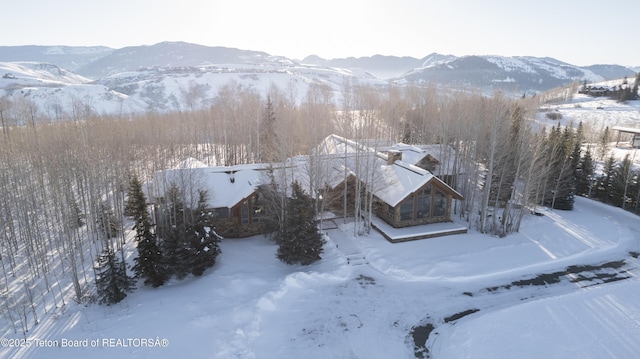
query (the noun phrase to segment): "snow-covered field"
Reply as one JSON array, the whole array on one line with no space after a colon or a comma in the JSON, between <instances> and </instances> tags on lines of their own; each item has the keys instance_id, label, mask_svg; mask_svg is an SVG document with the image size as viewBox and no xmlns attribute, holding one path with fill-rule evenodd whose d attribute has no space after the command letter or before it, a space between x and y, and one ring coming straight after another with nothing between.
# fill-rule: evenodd
<instances>
[{"instance_id":1,"label":"snow-covered field","mask_svg":"<svg viewBox=\"0 0 640 359\"><path fill-rule=\"evenodd\" d=\"M545 106L546 109L556 111L562 114L563 118L558 121L546 119L544 113L539 114L538 120L543 121L548 125L555 125L559 122L561 126L567 126L572 125L576 128L581 121L585 126L589 126L595 130L601 131L607 126L610 128L614 126L631 127L640 128L640 100L633 101L629 101L625 103L620 103L615 100L604 97L593 97L586 95L576 94L572 100L563 102L559 104L553 104ZM605 82L601 84L609 84Z\"/></svg>"},{"instance_id":2,"label":"snow-covered field","mask_svg":"<svg viewBox=\"0 0 640 359\"><path fill-rule=\"evenodd\" d=\"M28 347L10 348L21 336L13 335L10 327L1 328L0 358L178 358L415 358L415 352L425 353L424 342L427 336L413 335L413 327L434 327L425 343L432 358L628 358L640 356L640 285L637 252L640 248L640 217L582 198L577 198L574 212L550 211L524 219L521 233L499 239L471 231L467 234L394 244L390 244L377 232L354 238L352 224L336 218L339 229L329 229L324 259L308 267L288 266L275 259L276 245L262 237L223 240L219 262L201 278L175 281L157 289L140 288L115 306L68 304L63 311L41 315L41 321L26 336ZM550 284L536 282L534 278L545 278Z\"/></svg>"}]
</instances>

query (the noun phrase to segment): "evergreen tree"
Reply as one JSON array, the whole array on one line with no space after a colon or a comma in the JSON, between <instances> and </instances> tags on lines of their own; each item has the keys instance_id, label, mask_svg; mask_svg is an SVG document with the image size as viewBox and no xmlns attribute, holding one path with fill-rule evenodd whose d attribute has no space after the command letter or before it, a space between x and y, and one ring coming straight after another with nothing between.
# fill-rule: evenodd
<instances>
[{"instance_id":1,"label":"evergreen tree","mask_svg":"<svg viewBox=\"0 0 640 359\"><path fill-rule=\"evenodd\" d=\"M188 259L191 272L194 276L199 276L203 274L206 269L212 267L215 263L217 257L221 252L218 244L221 238L211 227L213 222L213 214L208 211L206 206L208 194L203 190L199 190L199 196L198 207L194 210L193 217L193 223L188 226L186 237L190 239L187 243L189 255Z\"/></svg>"},{"instance_id":2,"label":"evergreen tree","mask_svg":"<svg viewBox=\"0 0 640 359\"><path fill-rule=\"evenodd\" d=\"M288 264L294 264L299 263L303 265L308 265L320 259L320 255L323 250L323 246L325 242L318 230L316 221L314 217L314 209L311 197L305 194L297 182L293 182L291 188L292 192L292 196L287 203L285 222L285 226L278 236L279 247L277 253L277 257L282 261Z\"/></svg>"},{"instance_id":3,"label":"evergreen tree","mask_svg":"<svg viewBox=\"0 0 640 359\"><path fill-rule=\"evenodd\" d=\"M616 165L616 161L614 157L610 156L606 161L604 165L604 169L603 174L599 177L597 187L597 195L600 200L605 203L611 203L612 199L612 192L614 177L614 173Z\"/></svg>"},{"instance_id":4,"label":"evergreen tree","mask_svg":"<svg viewBox=\"0 0 640 359\"><path fill-rule=\"evenodd\" d=\"M105 245L104 249L98 258L97 264L94 267L96 274L96 288L100 304L104 304L109 305L117 303L124 299L128 293L132 291L134 287L133 279L127 275L125 263L120 261L109 244L109 240L105 240Z\"/></svg>"},{"instance_id":5,"label":"evergreen tree","mask_svg":"<svg viewBox=\"0 0 640 359\"><path fill-rule=\"evenodd\" d=\"M586 93L588 88L587 85L587 80L585 79L584 78L583 83L581 90L582 93Z\"/></svg>"},{"instance_id":6,"label":"evergreen tree","mask_svg":"<svg viewBox=\"0 0 640 359\"><path fill-rule=\"evenodd\" d=\"M545 187L544 198L544 203L555 209L571 210L573 207L575 188L575 168L577 165L571 156L575 151L574 143L575 139L574 135L571 130L567 127L562 132L559 125L551 130L547 139L549 158L547 183Z\"/></svg>"},{"instance_id":7,"label":"evergreen tree","mask_svg":"<svg viewBox=\"0 0 640 359\"><path fill-rule=\"evenodd\" d=\"M600 137L600 141L599 145L600 147L598 155L599 155L599 159L600 161L604 161L609 151L610 144L609 141L610 131L608 125L604 130Z\"/></svg>"},{"instance_id":8,"label":"evergreen tree","mask_svg":"<svg viewBox=\"0 0 640 359\"><path fill-rule=\"evenodd\" d=\"M569 127L565 127L562 138L562 151L559 171L559 175L553 208L567 210L572 210L573 208L575 191L575 173L579 160L580 147L576 147L576 136ZM577 155L578 156L574 159L573 155Z\"/></svg>"},{"instance_id":9,"label":"evergreen tree","mask_svg":"<svg viewBox=\"0 0 640 359\"><path fill-rule=\"evenodd\" d=\"M579 166L576 172L576 193L581 196L591 197L592 193L592 181L594 174L594 162L591 153L590 148L588 147L581 159Z\"/></svg>"},{"instance_id":10,"label":"evergreen tree","mask_svg":"<svg viewBox=\"0 0 640 359\"><path fill-rule=\"evenodd\" d=\"M619 89L617 96L617 100L620 102L626 102L633 99L632 89L631 88L627 86L623 88L624 87L620 86Z\"/></svg>"},{"instance_id":11,"label":"evergreen tree","mask_svg":"<svg viewBox=\"0 0 640 359\"><path fill-rule=\"evenodd\" d=\"M142 189L142 185L138 178L134 175L130 180L128 192L127 210L134 220L134 229L136 232L136 240L138 255L134 260L135 264L133 268L136 278L144 278L144 284L154 287L160 286L166 282L167 278L163 264L163 257L158 246L156 236L152 231L152 227L150 217L147 208L146 199Z\"/></svg>"},{"instance_id":12,"label":"evergreen tree","mask_svg":"<svg viewBox=\"0 0 640 359\"><path fill-rule=\"evenodd\" d=\"M160 239L160 248L164 258L164 263L165 273L170 276L174 275L179 279L186 277L190 271L188 264L189 255L188 250L186 233L187 217L187 210L184 205L183 194L179 187L174 183L172 183L166 193L165 198L161 206L160 220L158 224L158 232Z\"/></svg>"},{"instance_id":13,"label":"evergreen tree","mask_svg":"<svg viewBox=\"0 0 640 359\"><path fill-rule=\"evenodd\" d=\"M172 185L167 192L163 206L163 219L159 225L159 232L161 239L161 248L164 255L164 266L168 275L172 275L179 279L186 277L190 273L196 276L202 275L206 269L212 267L220 253L219 242L221 238L215 232L212 228L213 220L213 214L207 210L207 191L199 190L198 208L194 209L186 208L182 199L182 192L176 185Z\"/></svg>"},{"instance_id":14,"label":"evergreen tree","mask_svg":"<svg viewBox=\"0 0 640 359\"><path fill-rule=\"evenodd\" d=\"M278 160L277 152L279 147L279 140L276 127L276 117L274 107L270 97L267 97L267 101L265 107L263 116L260 127L259 141L260 151L260 161L271 163Z\"/></svg>"},{"instance_id":15,"label":"evergreen tree","mask_svg":"<svg viewBox=\"0 0 640 359\"><path fill-rule=\"evenodd\" d=\"M625 209L628 201L628 190L632 177L632 163L629 154L627 154L622 162L618 163L614 168L611 182L611 198L614 205Z\"/></svg>"}]
</instances>

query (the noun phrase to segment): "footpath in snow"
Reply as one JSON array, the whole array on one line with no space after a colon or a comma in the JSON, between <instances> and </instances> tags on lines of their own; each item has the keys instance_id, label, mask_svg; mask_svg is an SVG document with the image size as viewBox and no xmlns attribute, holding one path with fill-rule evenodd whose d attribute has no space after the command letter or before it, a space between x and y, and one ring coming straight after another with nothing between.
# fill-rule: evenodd
<instances>
[{"instance_id":1,"label":"footpath in snow","mask_svg":"<svg viewBox=\"0 0 640 359\"><path fill-rule=\"evenodd\" d=\"M342 218L333 220L328 220L323 223L323 233L327 236L329 241L343 254L348 265L360 265L369 263L366 257L354 243L351 236L346 234L339 226L336 222L343 222Z\"/></svg>"}]
</instances>

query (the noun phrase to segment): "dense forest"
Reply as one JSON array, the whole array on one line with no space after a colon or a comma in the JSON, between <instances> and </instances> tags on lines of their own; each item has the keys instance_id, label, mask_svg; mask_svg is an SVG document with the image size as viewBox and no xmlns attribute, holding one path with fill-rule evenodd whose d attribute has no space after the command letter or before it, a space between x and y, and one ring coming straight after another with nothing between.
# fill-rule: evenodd
<instances>
[{"instance_id":1,"label":"dense forest","mask_svg":"<svg viewBox=\"0 0 640 359\"><path fill-rule=\"evenodd\" d=\"M518 231L521 220L541 206L571 210L574 195L589 196L640 214L640 183L631 159L618 160L610 153L610 131L585 124L548 128L536 120L540 97L514 99L497 93L490 97L467 90L444 89L433 86L373 87L347 81L338 95L322 85L312 85L301 103L295 100L298 96L273 86L266 99L253 90L232 82L223 87L209 108L177 113L147 113L124 118L98 115L80 107L64 121L49 119L33 102L0 100L1 139L0 144L0 259L2 270L0 309L15 333L25 333L40 320L37 315L62 309L70 299L82 304L105 299L97 291L121 298L133 286L131 274L151 273L154 268L126 267L126 249L134 241L139 244L156 235L171 237L169 230L152 226L140 209L131 213L136 204L130 200L138 182L146 182L156 171L170 168L191 157L213 166L282 161L297 155L308 155L327 136L334 133L353 140L373 139L411 144L447 144L457 152L453 173L446 181L466 198L455 206L454 213L480 232L503 236ZM176 267L170 276L199 275L216 260L208 256L203 267L195 263L189 268ZM166 281L166 275L144 277L146 285L157 286ZM196 92L184 95L185 107L203 100ZM121 282L104 283L105 273L116 273ZM195 220L180 223L187 229L201 225ZM198 208L190 208L189 217L198 218ZM146 255L169 248L149 248ZM215 248L216 237L210 237L211 248ZM362 206L361 218L366 218L366 206ZM177 188L175 202L180 203L180 192Z\"/></svg>"}]
</instances>

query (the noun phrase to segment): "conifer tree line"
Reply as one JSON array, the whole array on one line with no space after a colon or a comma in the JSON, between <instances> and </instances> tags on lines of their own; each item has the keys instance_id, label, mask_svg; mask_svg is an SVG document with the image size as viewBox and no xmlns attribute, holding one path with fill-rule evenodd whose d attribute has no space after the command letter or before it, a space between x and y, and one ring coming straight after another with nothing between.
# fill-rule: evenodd
<instances>
[{"instance_id":1,"label":"conifer tree line","mask_svg":"<svg viewBox=\"0 0 640 359\"><path fill-rule=\"evenodd\" d=\"M571 208L573 195L583 195L631 210L638 210L638 172L631 167L632 157L619 162L610 155L603 131L586 124L575 129L543 129L532 120L539 106L536 98L508 98L498 93L489 97L468 90L444 89L429 85L375 87L346 80L338 95L329 86L312 84L303 96L273 86L266 97L233 81L223 87L209 108L185 112L112 116L98 115L88 107L69 116L53 116L27 99L16 100L0 99L0 271L0 307L16 332L25 332L38 322L39 315L56 311L71 301L82 303L93 301L113 302L129 293L136 277L139 285L160 286L172 277L199 276L216 261L218 239L207 225L211 219L205 207L207 197L216 195L196 188L172 187L164 198L170 211L156 224L147 211L142 185L157 171L173 167L190 156L214 167L259 162L282 162L295 155L309 155L324 138L333 133L357 141L374 139L373 143L444 144L456 150L456 162L443 164L452 175L444 179L466 198L454 206L453 213L484 233L507 234L515 232L533 205ZM319 256L318 237L310 230L309 213L295 208L315 209L328 172L319 157L310 159L308 193L295 188L292 176L285 178L287 199L279 198L279 211L306 215L292 220L310 240L308 256L290 261L303 264ZM356 204L348 204L344 198L334 199L356 214L359 235L369 229L373 200L370 189L383 184L364 151L357 160L364 180L356 182ZM293 225L283 216L277 242L296 245L290 230ZM125 247L136 246L135 258L126 258ZM603 171L596 172L596 163L604 163ZM282 255L291 249L284 245Z\"/></svg>"}]
</instances>

